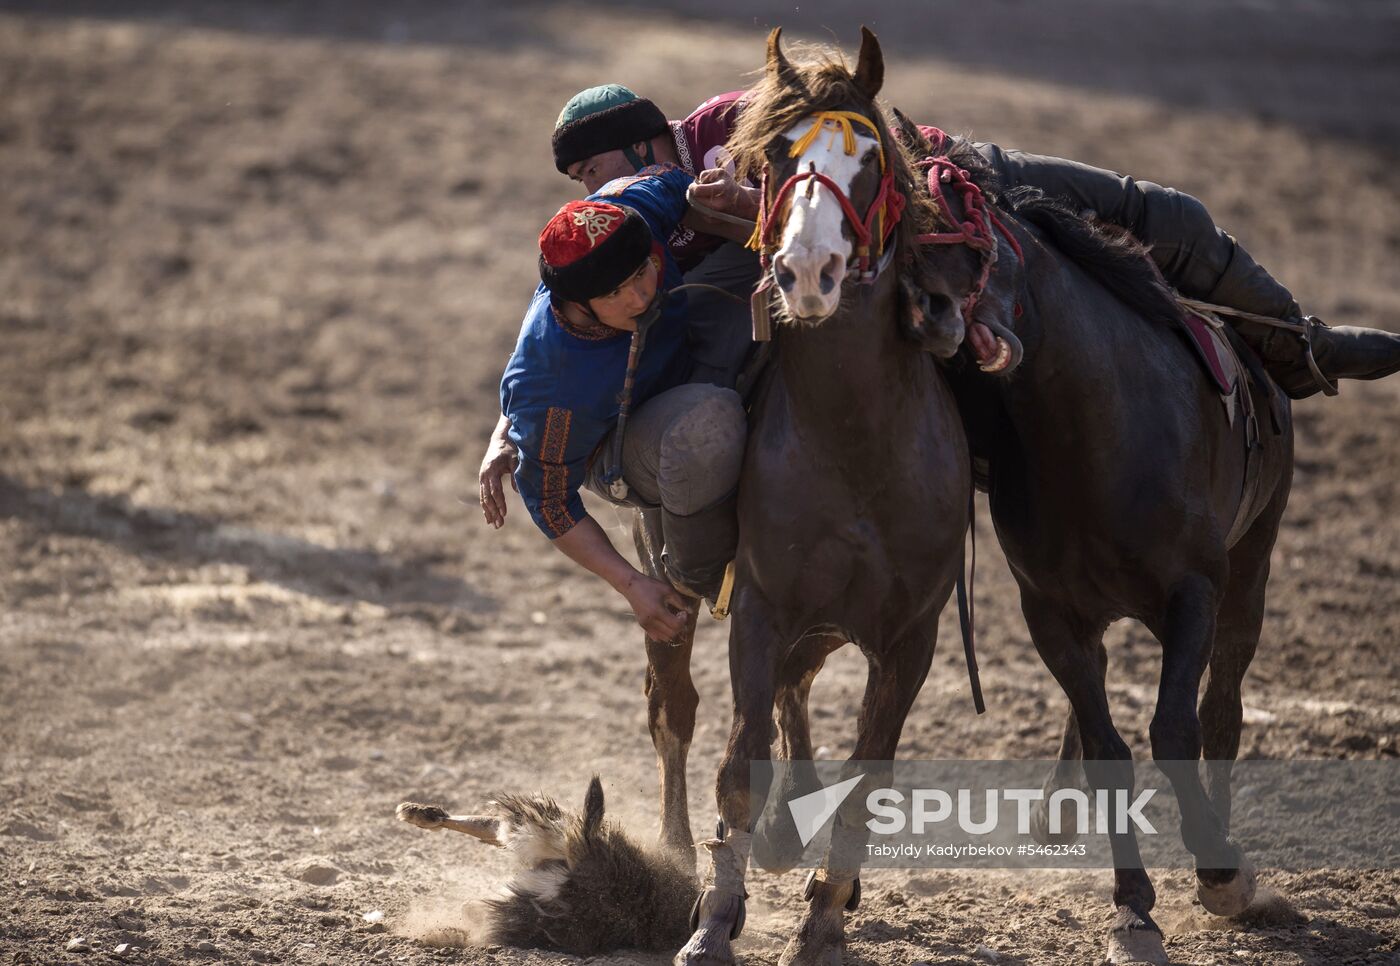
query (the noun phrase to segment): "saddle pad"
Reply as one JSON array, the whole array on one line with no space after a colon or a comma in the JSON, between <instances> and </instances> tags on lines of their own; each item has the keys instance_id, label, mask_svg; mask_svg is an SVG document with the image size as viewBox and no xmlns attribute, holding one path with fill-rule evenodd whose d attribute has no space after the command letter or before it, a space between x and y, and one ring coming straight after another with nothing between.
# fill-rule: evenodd
<instances>
[{"instance_id":1,"label":"saddle pad","mask_svg":"<svg viewBox=\"0 0 1400 966\"><path fill-rule=\"evenodd\" d=\"M1239 375L1233 355L1225 344L1224 337L1197 314L1185 312L1183 320L1188 340L1219 392L1226 396L1233 394L1238 381Z\"/></svg>"}]
</instances>

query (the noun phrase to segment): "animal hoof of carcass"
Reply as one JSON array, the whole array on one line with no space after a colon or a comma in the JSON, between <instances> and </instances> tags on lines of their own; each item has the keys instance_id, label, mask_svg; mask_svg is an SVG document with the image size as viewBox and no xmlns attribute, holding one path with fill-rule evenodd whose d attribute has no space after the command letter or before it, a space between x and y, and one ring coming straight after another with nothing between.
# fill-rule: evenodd
<instances>
[{"instance_id":1,"label":"animal hoof of carcass","mask_svg":"<svg viewBox=\"0 0 1400 966\"><path fill-rule=\"evenodd\" d=\"M1224 917L1238 916L1245 911L1254 897L1256 891L1257 877L1255 866L1246 858L1242 858L1239 869L1229 878L1222 881L1214 881L1220 870L1198 870L1197 895L1203 907L1212 914Z\"/></svg>"},{"instance_id":2,"label":"animal hoof of carcass","mask_svg":"<svg viewBox=\"0 0 1400 966\"><path fill-rule=\"evenodd\" d=\"M448 817L447 812L438 806L409 802L399 804L395 812L397 820L425 829L440 829L444 820Z\"/></svg>"},{"instance_id":3,"label":"animal hoof of carcass","mask_svg":"<svg viewBox=\"0 0 1400 966\"><path fill-rule=\"evenodd\" d=\"M1032 809L1030 819L1030 833L1037 843L1041 845L1067 845L1073 843L1078 836L1077 829L1073 823L1061 823L1060 831L1052 833L1049 828L1049 810L1042 804Z\"/></svg>"}]
</instances>

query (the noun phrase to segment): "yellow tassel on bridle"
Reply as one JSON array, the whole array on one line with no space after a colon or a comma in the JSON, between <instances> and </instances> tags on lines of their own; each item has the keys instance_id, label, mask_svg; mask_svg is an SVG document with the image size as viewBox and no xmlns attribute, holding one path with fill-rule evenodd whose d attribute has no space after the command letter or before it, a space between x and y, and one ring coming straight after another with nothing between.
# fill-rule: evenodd
<instances>
[{"instance_id":1,"label":"yellow tassel on bridle","mask_svg":"<svg viewBox=\"0 0 1400 966\"><path fill-rule=\"evenodd\" d=\"M853 156L856 152L856 133L852 123L859 123L870 131L876 142L881 177L886 172L886 158L878 127L868 118L858 112L846 111L821 111L810 115L813 123L808 132L794 142L789 152L790 158L800 158L811 146L822 131L829 130L833 139L839 134L843 140L843 150L846 155ZM765 213L762 209L754 230L745 247L752 250L762 250ZM884 208L877 213L878 228L875 237L878 255L883 251L884 229ZM766 206L766 196L760 204Z\"/></svg>"},{"instance_id":2,"label":"yellow tassel on bridle","mask_svg":"<svg viewBox=\"0 0 1400 966\"><path fill-rule=\"evenodd\" d=\"M858 123L869 129L876 142L879 153L879 169L882 176L886 167L883 146L878 129L872 121L860 113L848 111L822 111L811 115L814 123L810 130L795 142L789 152L789 157L796 158L801 157L810 147L820 132L830 127L833 138L838 133L842 136L844 153L850 156L855 155L856 145L856 136L852 122Z\"/></svg>"}]
</instances>

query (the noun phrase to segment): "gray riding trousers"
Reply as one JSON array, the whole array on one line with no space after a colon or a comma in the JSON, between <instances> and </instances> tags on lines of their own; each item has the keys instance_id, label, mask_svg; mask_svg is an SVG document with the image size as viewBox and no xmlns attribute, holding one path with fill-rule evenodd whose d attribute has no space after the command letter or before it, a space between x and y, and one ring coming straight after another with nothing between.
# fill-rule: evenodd
<instances>
[{"instance_id":1,"label":"gray riding trousers","mask_svg":"<svg viewBox=\"0 0 1400 966\"><path fill-rule=\"evenodd\" d=\"M613 434L606 436L586 476L586 487L606 500L647 509L659 507L678 516L689 516L707 509L729 496L737 487L746 439L746 412L735 390L705 383L689 383L669 389L646 401L629 417L622 445L622 476L630 492L625 500L616 499L603 479Z\"/></svg>"}]
</instances>

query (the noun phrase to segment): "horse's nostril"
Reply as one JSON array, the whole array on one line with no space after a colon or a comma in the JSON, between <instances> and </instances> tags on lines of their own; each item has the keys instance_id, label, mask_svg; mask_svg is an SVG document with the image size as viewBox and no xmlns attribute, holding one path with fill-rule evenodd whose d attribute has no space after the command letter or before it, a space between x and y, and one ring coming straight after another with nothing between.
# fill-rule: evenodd
<instances>
[{"instance_id":1,"label":"horse's nostril","mask_svg":"<svg viewBox=\"0 0 1400 966\"><path fill-rule=\"evenodd\" d=\"M786 292L791 290L796 280L795 274L782 268L777 268L775 273L778 284L782 290Z\"/></svg>"},{"instance_id":2,"label":"horse's nostril","mask_svg":"<svg viewBox=\"0 0 1400 966\"><path fill-rule=\"evenodd\" d=\"M821 270L819 282L820 289L823 294L830 294L838 284L844 268L844 259L838 254L832 254L827 260Z\"/></svg>"}]
</instances>

